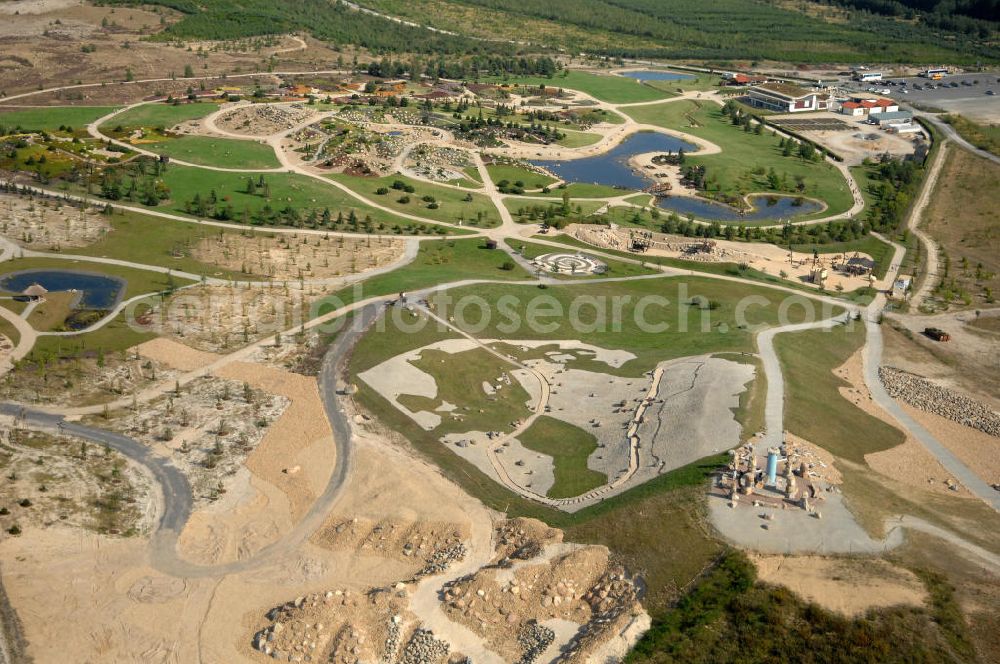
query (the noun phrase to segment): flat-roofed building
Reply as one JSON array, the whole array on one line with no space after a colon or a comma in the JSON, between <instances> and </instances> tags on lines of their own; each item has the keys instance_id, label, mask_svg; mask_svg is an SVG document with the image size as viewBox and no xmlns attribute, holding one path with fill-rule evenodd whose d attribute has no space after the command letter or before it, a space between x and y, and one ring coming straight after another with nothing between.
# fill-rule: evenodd
<instances>
[{"instance_id":1,"label":"flat-roofed building","mask_svg":"<svg viewBox=\"0 0 1000 664\"><path fill-rule=\"evenodd\" d=\"M818 92L807 90L796 85L784 83L767 83L751 88L748 92L749 104L755 107L782 113L805 112L811 111L824 110L820 102Z\"/></svg>"}]
</instances>

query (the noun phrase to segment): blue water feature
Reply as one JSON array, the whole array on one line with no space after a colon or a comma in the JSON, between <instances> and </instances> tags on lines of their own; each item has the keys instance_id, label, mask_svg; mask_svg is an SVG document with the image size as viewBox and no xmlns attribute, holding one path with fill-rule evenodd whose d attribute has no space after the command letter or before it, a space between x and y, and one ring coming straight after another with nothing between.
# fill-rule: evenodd
<instances>
[{"instance_id":1,"label":"blue water feature","mask_svg":"<svg viewBox=\"0 0 1000 664\"><path fill-rule=\"evenodd\" d=\"M797 205L795 197L783 196L758 195L748 197L753 208L741 215L736 209L731 206L691 196L671 196L659 198L657 204L660 208L674 212L683 217L692 214L696 218L704 220L726 222L746 222L787 219L820 211L822 206L817 202L807 199L799 199Z\"/></svg>"},{"instance_id":2,"label":"blue water feature","mask_svg":"<svg viewBox=\"0 0 1000 664\"><path fill-rule=\"evenodd\" d=\"M626 189L642 190L652 183L641 174L635 171L626 163L633 155L651 152L676 152L683 150L688 153L695 152L698 147L681 139L658 132L638 132L630 136L617 146L607 152L591 157L569 160L545 160L531 161L534 165L543 167L567 182L588 183L598 184Z\"/></svg>"},{"instance_id":3,"label":"blue water feature","mask_svg":"<svg viewBox=\"0 0 1000 664\"><path fill-rule=\"evenodd\" d=\"M76 304L76 308L100 310L110 309L117 305L124 293L126 282L122 279L101 274L80 271L39 269L21 271L3 276L0 280L0 289L13 293L20 293L36 282L50 292L77 290L81 292L81 297Z\"/></svg>"},{"instance_id":4,"label":"blue water feature","mask_svg":"<svg viewBox=\"0 0 1000 664\"><path fill-rule=\"evenodd\" d=\"M652 152L677 152L682 149L688 153L694 153L699 148L683 140L663 133L646 131L633 134L610 151L592 157L570 160L534 160L533 164L544 168L563 180L572 183L588 183L633 190L642 190L654 183L645 174L630 167L627 161L635 155ZM748 222L785 219L821 211L821 205L815 201L788 196L760 195L748 197L753 208L741 215L734 207L691 196L666 196L658 199L658 206L684 217L690 214L701 220L728 222Z\"/></svg>"},{"instance_id":5,"label":"blue water feature","mask_svg":"<svg viewBox=\"0 0 1000 664\"><path fill-rule=\"evenodd\" d=\"M621 72L622 76L635 79L642 81L650 80L667 81L689 80L696 78L695 76L668 71L655 70L646 70L644 71L639 71Z\"/></svg>"}]
</instances>

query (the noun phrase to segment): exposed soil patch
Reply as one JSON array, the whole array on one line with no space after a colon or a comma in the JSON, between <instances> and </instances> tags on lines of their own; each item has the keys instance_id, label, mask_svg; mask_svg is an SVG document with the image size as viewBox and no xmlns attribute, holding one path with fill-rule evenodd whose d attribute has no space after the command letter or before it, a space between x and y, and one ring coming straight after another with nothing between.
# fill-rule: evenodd
<instances>
[{"instance_id":1,"label":"exposed soil patch","mask_svg":"<svg viewBox=\"0 0 1000 664\"><path fill-rule=\"evenodd\" d=\"M324 279L358 273L392 263L402 255L404 245L402 241L385 238L347 238L343 236L290 235L286 234L268 236L260 234L246 235L224 234L203 239L193 250L193 257L202 262L217 265L232 271L267 277L279 281L306 279Z\"/></svg>"},{"instance_id":2,"label":"exposed soil patch","mask_svg":"<svg viewBox=\"0 0 1000 664\"><path fill-rule=\"evenodd\" d=\"M38 250L58 250L66 248L87 246L101 239L112 228L105 217L93 210L85 210L55 201L27 199L19 196L3 195L0 199L0 234L29 249Z\"/></svg>"},{"instance_id":3,"label":"exposed soil patch","mask_svg":"<svg viewBox=\"0 0 1000 664\"><path fill-rule=\"evenodd\" d=\"M913 573L876 558L854 559L827 558L814 556L778 556L756 555L751 557L757 568L759 581L786 586L807 600L833 611L852 617L859 616L871 609L901 605L922 606L927 596L922 583Z\"/></svg>"},{"instance_id":4,"label":"exposed soil patch","mask_svg":"<svg viewBox=\"0 0 1000 664\"><path fill-rule=\"evenodd\" d=\"M110 535L136 535L148 530L156 513L149 477L119 454L70 436L27 431L14 427L9 419L0 425L0 469L5 479L0 485L0 539L32 526L43 527L60 524Z\"/></svg>"}]
</instances>

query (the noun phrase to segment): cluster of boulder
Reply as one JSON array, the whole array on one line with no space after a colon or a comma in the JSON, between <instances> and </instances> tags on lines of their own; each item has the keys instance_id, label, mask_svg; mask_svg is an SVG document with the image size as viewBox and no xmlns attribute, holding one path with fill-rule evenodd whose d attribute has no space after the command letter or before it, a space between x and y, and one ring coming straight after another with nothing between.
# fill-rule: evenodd
<instances>
[{"instance_id":1,"label":"cluster of boulder","mask_svg":"<svg viewBox=\"0 0 1000 664\"><path fill-rule=\"evenodd\" d=\"M523 653L517 664L533 664L545 651L555 639L555 634L553 630L532 619L525 623L519 631L517 637L517 642Z\"/></svg>"},{"instance_id":2,"label":"cluster of boulder","mask_svg":"<svg viewBox=\"0 0 1000 664\"><path fill-rule=\"evenodd\" d=\"M414 631L404 651L398 661L402 664L429 664L442 661L448 654L450 649L448 643L434 637L431 631L420 628Z\"/></svg>"},{"instance_id":3,"label":"cluster of boulder","mask_svg":"<svg viewBox=\"0 0 1000 664\"><path fill-rule=\"evenodd\" d=\"M997 412L980 402L931 382L917 375L891 367L880 367L879 372L880 378L889 395L895 399L899 399L916 408L932 413L993 436L1000 437L1000 416Z\"/></svg>"},{"instance_id":4,"label":"cluster of boulder","mask_svg":"<svg viewBox=\"0 0 1000 664\"><path fill-rule=\"evenodd\" d=\"M416 578L420 578L426 576L432 576L443 572L454 563L460 561L465 558L467 551L465 544L461 542L457 542L448 546L435 550L433 554L429 557L424 567L416 574Z\"/></svg>"}]
</instances>

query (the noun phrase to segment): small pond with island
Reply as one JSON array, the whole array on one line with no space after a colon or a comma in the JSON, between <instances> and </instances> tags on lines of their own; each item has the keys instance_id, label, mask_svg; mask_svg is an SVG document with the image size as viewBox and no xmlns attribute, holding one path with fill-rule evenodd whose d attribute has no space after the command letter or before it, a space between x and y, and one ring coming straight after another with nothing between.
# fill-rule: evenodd
<instances>
[{"instance_id":1,"label":"small pond with island","mask_svg":"<svg viewBox=\"0 0 1000 664\"><path fill-rule=\"evenodd\" d=\"M566 182L598 184L624 190L642 191L655 183L645 175L628 163L636 155L654 152L676 153L681 150L689 154L697 153L698 146L677 137L655 131L641 131L633 134L607 152L584 158L565 160L531 160L533 165L543 168ZM794 196L764 194L747 197L753 208L742 213L734 207L695 196L657 196L657 206L683 216L690 215L706 221L734 222L775 221L822 211L822 205L816 201Z\"/></svg>"}]
</instances>

